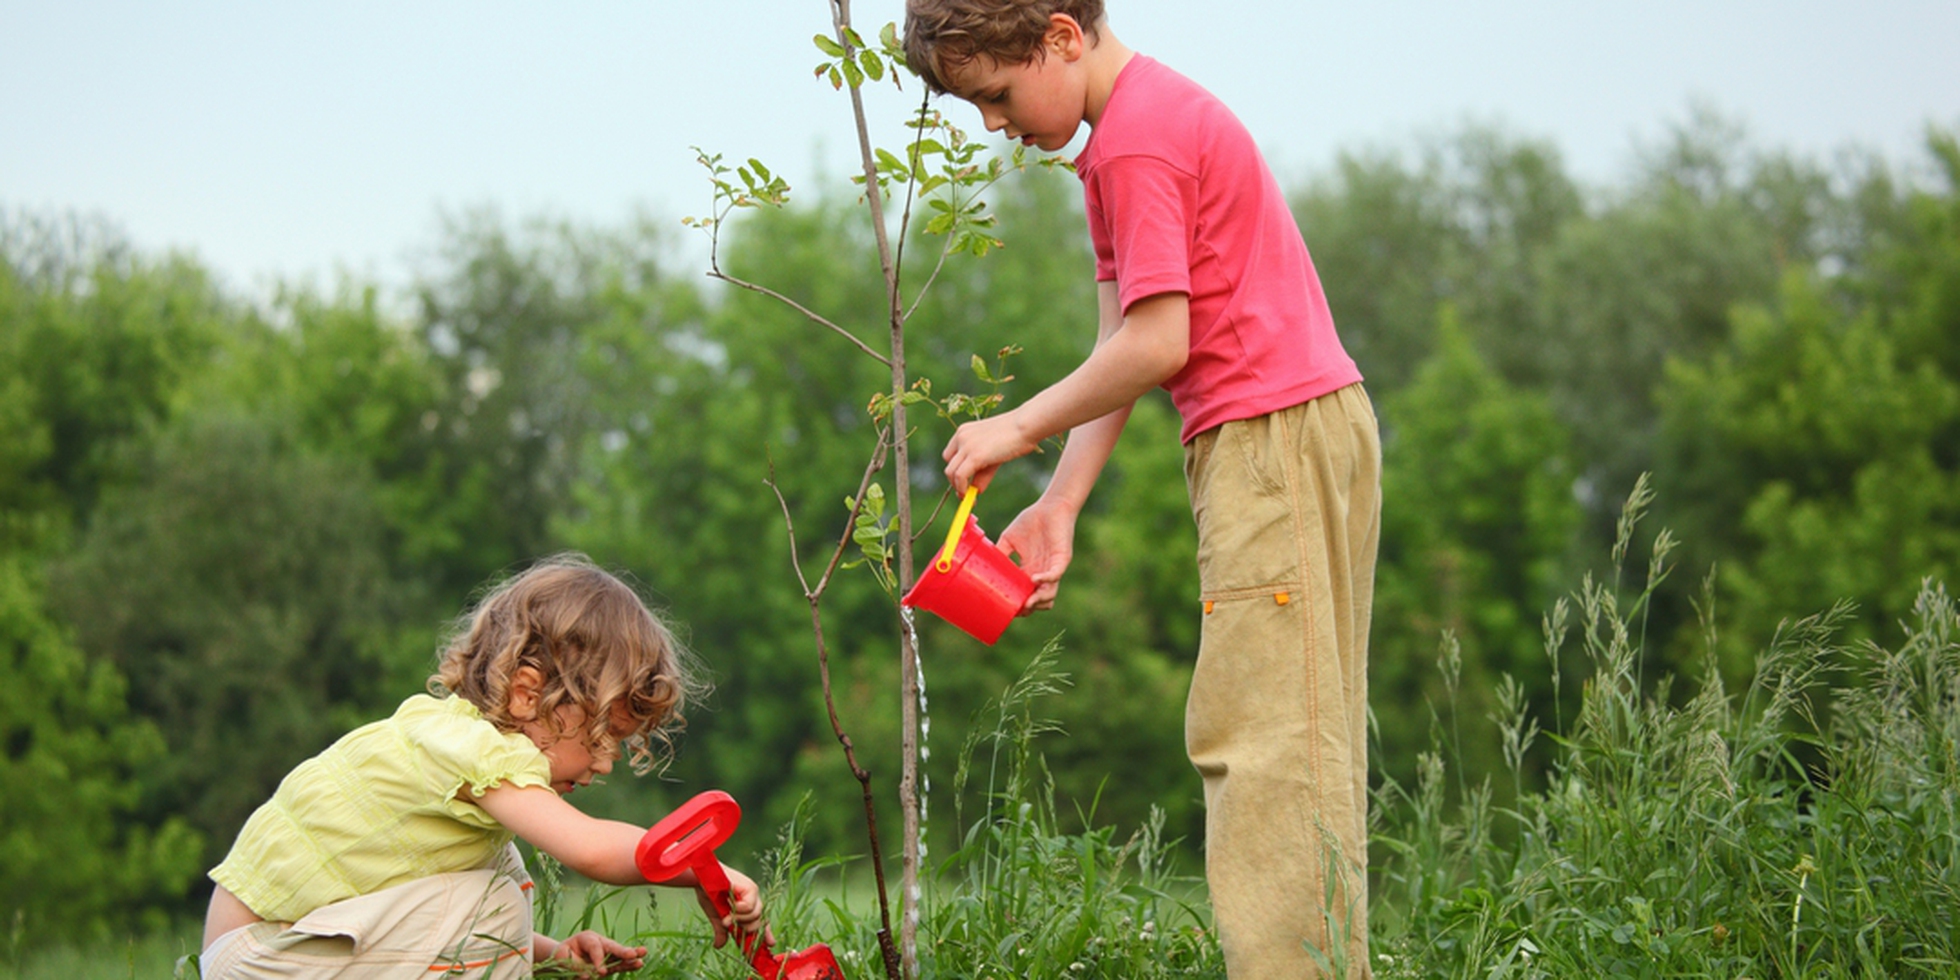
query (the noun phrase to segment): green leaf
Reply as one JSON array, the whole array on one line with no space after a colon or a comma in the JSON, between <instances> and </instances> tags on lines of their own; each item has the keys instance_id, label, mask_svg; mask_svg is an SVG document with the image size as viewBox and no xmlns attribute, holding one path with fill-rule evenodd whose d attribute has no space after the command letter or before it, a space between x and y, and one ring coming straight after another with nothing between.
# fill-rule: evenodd
<instances>
[{"instance_id":1,"label":"green leaf","mask_svg":"<svg viewBox=\"0 0 1960 980\"><path fill-rule=\"evenodd\" d=\"M833 39L822 34L818 34L813 36L813 41L817 48L827 55L836 58L846 57L846 50Z\"/></svg>"},{"instance_id":2,"label":"green leaf","mask_svg":"<svg viewBox=\"0 0 1960 980\"><path fill-rule=\"evenodd\" d=\"M882 81L885 71L883 62L876 53L868 50L860 51L858 61L863 70L864 74L874 81Z\"/></svg>"},{"instance_id":3,"label":"green leaf","mask_svg":"<svg viewBox=\"0 0 1960 980\"><path fill-rule=\"evenodd\" d=\"M910 170L902 160L887 150L880 148L875 151L879 170L889 172L901 179L910 179Z\"/></svg>"},{"instance_id":4,"label":"green leaf","mask_svg":"<svg viewBox=\"0 0 1960 980\"><path fill-rule=\"evenodd\" d=\"M984 383L994 383L985 361L977 354L971 356L971 368L976 377Z\"/></svg>"}]
</instances>

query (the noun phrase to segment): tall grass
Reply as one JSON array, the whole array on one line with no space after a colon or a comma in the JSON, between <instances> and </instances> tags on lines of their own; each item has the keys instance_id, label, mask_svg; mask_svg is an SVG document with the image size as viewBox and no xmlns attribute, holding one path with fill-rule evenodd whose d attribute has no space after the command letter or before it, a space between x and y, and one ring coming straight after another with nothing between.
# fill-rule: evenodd
<instances>
[{"instance_id":1,"label":"tall grass","mask_svg":"<svg viewBox=\"0 0 1960 980\"><path fill-rule=\"evenodd\" d=\"M1712 663L1717 620L1708 583L1698 604L1708 656L1697 690L1677 693L1674 678L1643 679L1645 610L1670 571L1671 536L1658 534L1638 592L1621 588L1622 570L1649 497L1643 484L1628 501L1606 579L1588 578L1545 616L1547 666L1556 687L1578 683L1572 720L1532 718L1519 685L1507 677L1495 693L1497 734L1508 774L1473 786L1452 772L1464 733L1446 704L1412 786L1383 781L1373 805L1372 967L1377 978L1696 977L1960 977L1960 610L1942 586L1927 582L1896 649L1836 641L1845 606L1787 623L1760 656L1746 690L1726 692ZM1052 642L978 719L960 757L953 798L980 800L982 813L955 813L965 837L926 880L919 960L927 978L1224 977L1200 882L1179 874L1159 816L1125 835L1081 813L1082 834L1059 831L1053 783L1035 746L1051 730L1038 709L1067 686ZM734 946L711 950L706 922L688 891L571 887L548 860L536 868L539 928L558 937L589 927L651 950L641 977L733 980L750 974ZM779 951L828 941L853 980L883 976L870 897L838 884L849 863L801 854L802 809L761 864ZM89 951L12 952L25 977L168 977L181 937ZM1544 757L1543 789L1528 790L1525 768ZM1439 670L1454 677L1454 647L1446 642Z\"/></svg>"},{"instance_id":2,"label":"tall grass","mask_svg":"<svg viewBox=\"0 0 1960 980\"><path fill-rule=\"evenodd\" d=\"M1059 645L1051 640L1007 690L983 709L992 724L976 725L961 754L953 796L960 800L972 784L987 811L968 825L961 846L927 879L919 953L922 975L949 980L1034 977L1223 978L1223 964L1210 933L1200 882L1177 875L1172 867L1178 841L1164 839L1162 813L1124 837L1108 826L1070 835L1059 830L1052 782L1034 745L1036 737L1053 729L1037 711L1040 699L1060 693L1068 679L1057 667ZM637 976L667 980L730 980L752 974L730 946L711 951L705 921L685 892L610 889L570 890L547 860L538 873L539 926L555 936L591 927L650 949L647 963ZM805 859L800 851L801 808L762 863L777 953L827 941L852 980L883 977L872 899L835 887L839 858ZM1092 811L1081 822L1095 827Z\"/></svg>"},{"instance_id":3,"label":"tall grass","mask_svg":"<svg viewBox=\"0 0 1960 980\"><path fill-rule=\"evenodd\" d=\"M1710 660L1699 691L1676 703L1669 677L1645 692L1638 676L1643 612L1667 572L1672 540L1664 531L1656 540L1643 589L1626 602L1614 584L1587 579L1571 602L1561 602L1546 619L1547 655L1557 665L1577 612L1577 646L1588 669L1571 732L1555 736L1546 788L1497 808L1489 784L1468 788L1446 806L1445 739L1436 737L1412 787L1383 784L1375 804L1375 964L1377 977L1836 977L1960 975L1960 762L1960 618L1945 588L1926 583L1899 649L1834 644L1845 606L1786 624L1758 659L1754 680L1738 699L1723 690L1713 663L1713 590L1705 586L1700 607ZM1510 685L1500 689L1499 731L1515 788L1524 749L1541 733ZM1629 502L1614 552L1615 579L1647 500L1642 487ZM1831 691L1824 680L1841 673L1855 682ZM1827 698L1833 710L1822 721L1815 705Z\"/></svg>"},{"instance_id":4,"label":"tall grass","mask_svg":"<svg viewBox=\"0 0 1960 980\"><path fill-rule=\"evenodd\" d=\"M985 762L981 797L987 813L968 824L963 811L955 817L966 830L961 848L943 863L932 878L921 936L921 969L925 975L944 978L1113 977L1223 977L1223 963L1208 929L1208 912L1191 898L1202 894L1197 882L1174 873L1176 841L1163 838L1163 812L1154 809L1146 825L1120 840L1115 827L1096 827L1092 805L1080 822L1091 829L1073 836L1058 831L1053 783L1033 745L1035 737L1052 729L1037 712L1038 699L1059 693L1067 678L1057 670L1058 643L1051 640L1002 696L981 711L993 715L991 726L976 724L961 753L952 796L963 801L977 763Z\"/></svg>"}]
</instances>

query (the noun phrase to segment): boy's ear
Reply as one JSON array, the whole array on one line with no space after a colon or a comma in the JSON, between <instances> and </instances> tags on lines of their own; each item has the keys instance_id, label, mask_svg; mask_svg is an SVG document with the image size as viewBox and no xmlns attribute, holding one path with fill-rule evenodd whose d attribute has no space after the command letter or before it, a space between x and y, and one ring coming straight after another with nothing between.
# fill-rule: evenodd
<instances>
[{"instance_id":1,"label":"boy's ear","mask_svg":"<svg viewBox=\"0 0 1960 980\"><path fill-rule=\"evenodd\" d=\"M517 669L511 676L508 703L508 711L512 718L519 721L536 721L539 696L543 682L541 673L533 667L524 666Z\"/></svg>"},{"instance_id":2,"label":"boy's ear","mask_svg":"<svg viewBox=\"0 0 1960 980\"><path fill-rule=\"evenodd\" d=\"M1045 53L1069 61L1080 59L1086 48L1086 42L1082 26L1073 16L1062 13L1050 14L1048 29L1043 38L1042 44Z\"/></svg>"}]
</instances>

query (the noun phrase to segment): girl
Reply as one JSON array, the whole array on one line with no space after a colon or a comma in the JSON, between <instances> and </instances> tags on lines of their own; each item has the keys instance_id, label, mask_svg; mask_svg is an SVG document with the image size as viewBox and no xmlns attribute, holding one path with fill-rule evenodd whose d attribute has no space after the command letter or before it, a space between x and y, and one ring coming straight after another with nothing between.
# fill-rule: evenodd
<instances>
[{"instance_id":1,"label":"girl","mask_svg":"<svg viewBox=\"0 0 1960 980\"><path fill-rule=\"evenodd\" d=\"M546 560L493 590L461 621L423 695L412 696L389 718L357 729L291 772L245 825L226 859L209 875L216 883L205 926L202 974L206 979L275 976L503 975L551 958L588 965L605 974L640 968L646 952L589 930L559 941L532 932L529 880L512 841L514 835L596 882L644 885L633 858L643 827L588 817L563 799L626 757L636 774L652 768L654 740L666 755L687 694L696 692L686 670L687 653L632 589L579 555ZM730 868L733 915L709 915L719 947L733 930L749 935L761 924L761 901L754 881ZM691 873L673 883L693 885Z\"/></svg>"}]
</instances>

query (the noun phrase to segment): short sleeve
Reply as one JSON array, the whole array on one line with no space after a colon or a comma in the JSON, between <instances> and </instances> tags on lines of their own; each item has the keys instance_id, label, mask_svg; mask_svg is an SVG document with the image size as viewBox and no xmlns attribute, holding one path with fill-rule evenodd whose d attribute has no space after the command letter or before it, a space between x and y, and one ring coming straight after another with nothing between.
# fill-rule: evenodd
<instances>
[{"instance_id":1,"label":"short sleeve","mask_svg":"<svg viewBox=\"0 0 1960 980\"><path fill-rule=\"evenodd\" d=\"M448 815L467 823L488 827L497 826L484 811L460 797L478 797L499 785L550 787L549 761L525 734L500 732L466 701L452 697L436 702L433 710L405 726L405 735L422 749L425 769L422 775Z\"/></svg>"},{"instance_id":2,"label":"short sleeve","mask_svg":"<svg viewBox=\"0 0 1960 980\"><path fill-rule=\"evenodd\" d=\"M1191 247L1197 181L1160 157L1138 154L1099 160L1086 180L1085 196L1089 205L1099 261L1098 279L1118 281L1121 306L1126 312L1136 301L1166 292L1191 293Z\"/></svg>"}]
</instances>

